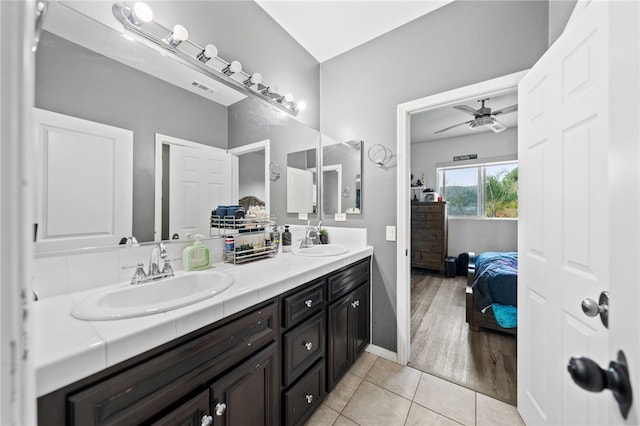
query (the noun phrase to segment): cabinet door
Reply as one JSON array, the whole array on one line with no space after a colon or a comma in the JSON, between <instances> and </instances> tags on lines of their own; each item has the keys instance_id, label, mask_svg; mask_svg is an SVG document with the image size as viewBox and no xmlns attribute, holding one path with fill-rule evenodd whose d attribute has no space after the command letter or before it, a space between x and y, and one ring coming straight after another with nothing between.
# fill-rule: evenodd
<instances>
[{"instance_id":1,"label":"cabinet door","mask_svg":"<svg viewBox=\"0 0 640 426\"><path fill-rule=\"evenodd\" d=\"M351 305L353 309L352 312L354 319L354 346L355 354L354 361L365 348L368 344L370 340L370 329L369 325L370 305L369 301L370 293L369 285L365 284L354 291L353 298Z\"/></svg>"},{"instance_id":2,"label":"cabinet door","mask_svg":"<svg viewBox=\"0 0 640 426\"><path fill-rule=\"evenodd\" d=\"M277 344L274 342L249 360L229 372L211 385L212 397L212 407L214 422L217 426L249 425L253 426L268 425L277 425L279 416L278 405L278 395L279 391L277 359Z\"/></svg>"},{"instance_id":3,"label":"cabinet door","mask_svg":"<svg viewBox=\"0 0 640 426\"><path fill-rule=\"evenodd\" d=\"M213 418L210 412L209 390L207 389L180 406L176 409L152 424L155 425L167 425L190 426L205 426L213 424Z\"/></svg>"},{"instance_id":4,"label":"cabinet door","mask_svg":"<svg viewBox=\"0 0 640 426\"><path fill-rule=\"evenodd\" d=\"M351 304L353 300L352 294L349 294L330 305L328 311L328 353L327 357L328 369L328 390L331 390L353 363L354 359L353 340L351 336L353 335L353 316L350 314L352 309Z\"/></svg>"}]
</instances>

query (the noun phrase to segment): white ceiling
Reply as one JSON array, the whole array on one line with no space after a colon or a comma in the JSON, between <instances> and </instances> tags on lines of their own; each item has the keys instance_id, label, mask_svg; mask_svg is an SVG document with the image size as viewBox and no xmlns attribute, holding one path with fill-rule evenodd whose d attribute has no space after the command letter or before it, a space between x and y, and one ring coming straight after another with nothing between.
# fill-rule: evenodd
<instances>
[{"instance_id":1,"label":"white ceiling","mask_svg":"<svg viewBox=\"0 0 640 426\"><path fill-rule=\"evenodd\" d=\"M375 0L371 1L361 0L326 1L318 0L301 0L293 1L271 0L256 0L257 4L261 7L317 60L323 62L375 38L449 3L454 0L437 0L403 1Z\"/></svg>"}]
</instances>

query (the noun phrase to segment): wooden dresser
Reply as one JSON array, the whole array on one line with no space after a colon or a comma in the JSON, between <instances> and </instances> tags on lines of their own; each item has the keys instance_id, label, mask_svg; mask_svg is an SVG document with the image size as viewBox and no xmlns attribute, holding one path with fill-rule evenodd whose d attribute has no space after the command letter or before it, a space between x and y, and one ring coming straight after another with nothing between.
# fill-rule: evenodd
<instances>
[{"instance_id":1,"label":"wooden dresser","mask_svg":"<svg viewBox=\"0 0 640 426\"><path fill-rule=\"evenodd\" d=\"M411 202L411 266L437 270L441 273L445 273L445 259L447 255L448 248L447 223L447 206L446 202Z\"/></svg>"}]
</instances>

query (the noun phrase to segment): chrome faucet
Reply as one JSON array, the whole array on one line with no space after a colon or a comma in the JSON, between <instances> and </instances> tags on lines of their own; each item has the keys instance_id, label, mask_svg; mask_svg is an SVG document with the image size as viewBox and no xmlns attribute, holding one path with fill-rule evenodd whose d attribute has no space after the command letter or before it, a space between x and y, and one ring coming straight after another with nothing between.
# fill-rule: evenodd
<instances>
[{"instance_id":1,"label":"chrome faucet","mask_svg":"<svg viewBox=\"0 0 640 426\"><path fill-rule=\"evenodd\" d=\"M305 233L305 238L301 240L300 248L307 248L319 243L319 232L321 221L319 222L318 227L314 227L310 226L310 221L308 221L307 226Z\"/></svg>"},{"instance_id":2,"label":"chrome faucet","mask_svg":"<svg viewBox=\"0 0 640 426\"><path fill-rule=\"evenodd\" d=\"M131 281L132 286L153 280L170 277L174 277L174 272L168 259L167 258L168 256L165 245L161 243L157 243L152 248L149 264L148 273L144 273L144 266L142 263L138 263ZM159 267L162 263L162 268Z\"/></svg>"}]
</instances>

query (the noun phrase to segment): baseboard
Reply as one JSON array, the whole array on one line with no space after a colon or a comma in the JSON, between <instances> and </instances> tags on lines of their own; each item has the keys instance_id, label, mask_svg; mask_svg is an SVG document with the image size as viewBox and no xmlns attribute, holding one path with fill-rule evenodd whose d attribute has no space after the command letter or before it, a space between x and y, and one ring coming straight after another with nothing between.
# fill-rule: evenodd
<instances>
[{"instance_id":1,"label":"baseboard","mask_svg":"<svg viewBox=\"0 0 640 426\"><path fill-rule=\"evenodd\" d=\"M369 344L364 350L368 352L388 360L393 362L397 362L397 353L381 347L371 344Z\"/></svg>"}]
</instances>

